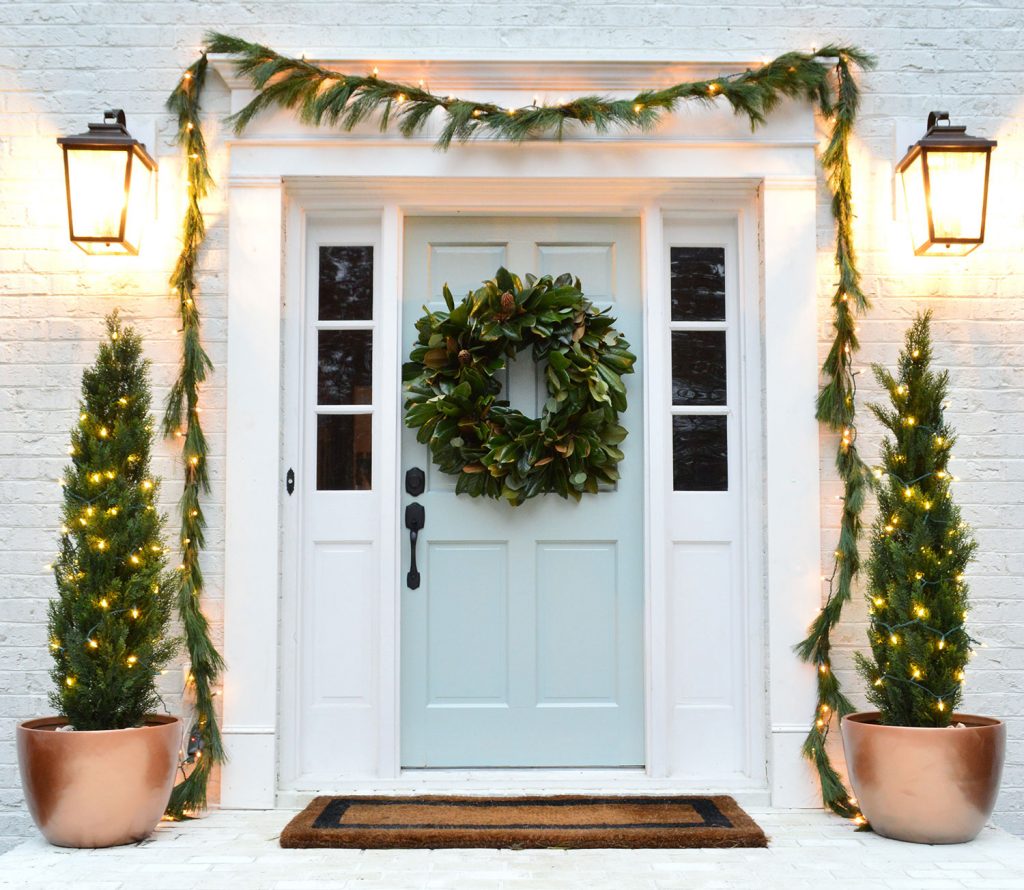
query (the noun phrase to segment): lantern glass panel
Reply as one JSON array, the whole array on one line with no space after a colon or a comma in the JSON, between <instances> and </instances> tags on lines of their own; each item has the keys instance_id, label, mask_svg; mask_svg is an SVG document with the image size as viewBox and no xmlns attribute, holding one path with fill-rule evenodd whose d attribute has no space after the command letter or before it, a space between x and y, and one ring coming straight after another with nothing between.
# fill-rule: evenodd
<instances>
[{"instance_id":1,"label":"lantern glass panel","mask_svg":"<svg viewBox=\"0 0 1024 890\"><path fill-rule=\"evenodd\" d=\"M121 223L127 197L125 189L125 176L131 153L123 149L68 148L66 152L72 239L90 238L105 239L114 242L121 240ZM93 244L78 242L87 252L111 252L101 240ZM119 247L115 252L122 252Z\"/></svg>"},{"instance_id":2,"label":"lantern glass panel","mask_svg":"<svg viewBox=\"0 0 1024 890\"><path fill-rule=\"evenodd\" d=\"M965 239L981 241L984 209L987 151L975 151L930 149L926 152L934 240L940 242L952 239Z\"/></svg>"},{"instance_id":3,"label":"lantern glass panel","mask_svg":"<svg viewBox=\"0 0 1024 890\"><path fill-rule=\"evenodd\" d=\"M917 252L926 246L929 238L928 210L924 180L923 153L919 153L902 173L902 178L913 247Z\"/></svg>"},{"instance_id":4,"label":"lantern glass panel","mask_svg":"<svg viewBox=\"0 0 1024 890\"><path fill-rule=\"evenodd\" d=\"M127 214L124 240L131 252L137 253L140 246L142 233L148 216L150 216L153 205L151 195L153 188L154 172L141 158L136 147L131 165L130 191L128 197Z\"/></svg>"}]
</instances>

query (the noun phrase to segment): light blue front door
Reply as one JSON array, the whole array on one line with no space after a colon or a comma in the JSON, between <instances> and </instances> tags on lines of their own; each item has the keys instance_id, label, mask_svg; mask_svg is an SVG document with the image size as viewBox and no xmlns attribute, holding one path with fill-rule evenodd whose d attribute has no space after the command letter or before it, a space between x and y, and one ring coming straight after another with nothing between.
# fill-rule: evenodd
<instances>
[{"instance_id":1,"label":"light blue front door","mask_svg":"<svg viewBox=\"0 0 1024 890\"><path fill-rule=\"evenodd\" d=\"M417 590L403 586L401 605L401 754L403 767L615 767L643 765L643 412L641 355L636 374L627 379L629 406L621 421L629 431L618 486L577 503L546 494L514 508L503 502L454 495L454 479L433 467L427 450L403 427L403 508L412 501L423 505L426 520L416 548L422 582ZM638 220L611 218L411 218L406 221L404 246L403 353L408 356L423 305L442 309L441 286L447 282L457 299L503 266L520 275L569 272L581 278L585 294L598 305L610 305L635 353L641 354L642 328ZM505 389L513 406L536 416L547 397L541 377L526 351L510 368ZM426 471L426 490L416 498L404 491L404 473L415 466ZM404 584L411 551L405 534L401 577Z\"/></svg>"}]
</instances>

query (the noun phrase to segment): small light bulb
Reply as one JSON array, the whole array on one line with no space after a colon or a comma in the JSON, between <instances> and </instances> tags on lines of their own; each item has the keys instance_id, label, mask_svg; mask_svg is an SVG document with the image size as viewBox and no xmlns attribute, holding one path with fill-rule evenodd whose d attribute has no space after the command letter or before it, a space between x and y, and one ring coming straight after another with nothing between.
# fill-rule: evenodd
<instances>
[{"instance_id":1,"label":"small light bulb","mask_svg":"<svg viewBox=\"0 0 1024 890\"><path fill-rule=\"evenodd\" d=\"M66 685L69 687L73 687L76 682L76 677L68 676L65 681Z\"/></svg>"},{"instance_id":2,"label":"small light bulb","mask_svg":"<svg viewBox=\"0 0 1024 890\"><path fill-rule=\"evenodd\" d=\"M130 666L134 666L138 660L137 656L133 655L129 655L126 660L127 664Z\"/></svg>"},{"instance_id":3,"label":"small light bulb","mask_svg":"<svg viewBox=\"0 0 1024 890\"><path fill-rule=\"evenodd\" d=\"M95 649L98 648L98 642L94 639L89 639L88 644L91 648Z\"/></svg>"},{"instance_id":4,"label":"small light bulb","mask_svg":"<svg viewBox=\"0 0 1024 890\"><path fill-rule=\"evenodd\" d=\"M107 438L109 434L109 430L105 427L101 427L98 432L99 438Z\"/></svg>"},{"instance_id":5,"label":"small light bulb","mask_svg":"<svg viewBox=\"0 0 1024 890\"><path fill-rule=\"evenodd\" d=\"M101 608L105 609L109 608L109 603L108 599L104 597L100 599L99 604Z\"/></svg>"}]
</instances>

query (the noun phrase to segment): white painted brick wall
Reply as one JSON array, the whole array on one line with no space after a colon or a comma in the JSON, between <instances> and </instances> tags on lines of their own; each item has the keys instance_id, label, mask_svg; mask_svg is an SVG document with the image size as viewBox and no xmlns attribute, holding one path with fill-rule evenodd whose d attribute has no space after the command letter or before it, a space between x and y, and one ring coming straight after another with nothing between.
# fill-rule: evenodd
<instances>
[{"instance_id":1,"label":"white painted brick wall","mask_svg":"<svg viewBox=\"0 0 1024 890\"><path fill-rule=\"evenodd\" d=\"M795 4L779 0L641 2L637 0L336 2L284 0L180 3L169 0L38 2L0 3L0 851L27 832L12 737L18 721L47 711L48 666L43 619L53 580L41 570L53 556L59 499L56 484L76 406L81 369L91 359L106 310L119 305L147 338L158 404L173 376L177 355L175 308L164 283L173 260L182 191L164 98L210 27L296 51L312 46L368 55L473 48L486 57L526 49L606 55L621 51L700 60L736 50L756 59L835 40L856 43L879 55L879 69L868 76L856 154L857 238L874 310L862 326L863 361L893 361L905 326L917 308L934 308L937 362L953 370L952 419L959 429L960 501L982 544L971 575L975 633L987 643L972 666L967 708L1007 717L1011 741L997 821L1024 834L1024 535L1020 518L1024 492L1024 259L1021 253L1024 162L1024 8L1019 0L836 0ZM55 136L80 131L108 107L125 107L131 124L157 127L161 216L139 258L87 258L66 242L63 182ZM903 152L895 133L916 138L932 108L948 109L972 131L997 138L988 245L967 260L928 260L909 257L903 227L892 219L891 163ZM219 193L209 203L211 234L203 261L202 294L206 344L218 369L204 395L213 479L210 545L205 560L210 612L219 636L224 442L224 231ZM820 331L823 351L828 337L831 225L824 190L820 191ZM823 562L831 554L836 519L832 440L822 438ZM164 505L171 511L181 484L171 448L160 444L156 468L165 476ZM839 635L841 666L863 639L864 612L857 604ZM214 76L205 103L212 121L225 111L226 93ZM861 438L866 455L874 454L878 432L865 418ZM865 397L877 394L866 374L860 378Z\"/></svg>"}]
</instances>

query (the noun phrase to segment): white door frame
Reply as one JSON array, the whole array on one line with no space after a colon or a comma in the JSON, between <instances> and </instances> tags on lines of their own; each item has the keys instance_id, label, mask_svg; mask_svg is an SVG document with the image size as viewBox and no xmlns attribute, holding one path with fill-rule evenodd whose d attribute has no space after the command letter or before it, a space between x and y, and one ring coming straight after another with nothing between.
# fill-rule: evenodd
<instances>
[{"instance_id":1,"label":"white door frame","mask_svg":"<svg viewBox=\"0 0 1024 890\"><path fill-rule=\"evenodd\" d=\"M791 651L817 608L820 599L818 433L812 410L817 386L815 180L813 114L808 106L794 105L753 137L720 112L649 138L579 138L570 146L544 142L518 146L483 143L436 154L429 141L383 136L312 136L285 116L271 118L251 135L232 143L228 187L228 326L225 566L225 657L224 733L230 758L223 771L221 798L224 806L268 807L283 799L277 744L289 716L287 689L278 697L282 582L295 572L280 539L294 521L294 508L283 495L282 460L291 444L281 441L282 379L282 309L294 295L295 269L284 268L299 251L284 248L301 234L305 216L328 210L377 211L382 219L380 260L385 270L400 270L402 216L410 212L559 213L566 205L585 213L627 213L643 219L648 330L663 321L661 214L731 201L743 216L744 250L753 251L759 281L743 283L759 300L763 358L764 490L747 492L755 502L748 525L753 535L764 525L766 565L750 591L765 591L752 609L752 642L761 639L759 609L766 609L768 622L763 674L749 675L749 695L767 755L771 801L780 806L810 805L814 789L798 747L814 700L814 674ZM665 775L667 690L664 685L665 643L658 640L658 601L665 596L664 553L648 552L647 769L643 776L589 776L602 786L681 787ZM377 773L353 779L352 788L419 785L398 769L396 599L381 597L378 687L379 755ZM495 65L490 82L478 63L472 70L490 93L521 90L536 66ZM622 89L665 79L664 65L618 63L603 74ZM383 465L397 468L380 495L394 506L385 543L398 541L397 436L377 445ZM400 280L383 275L383 302L396 308L378 330L397 333ZM592 86L601 76L564 64L559 85L566 90ZM665 440L666 411L652 411L646 387L647 443ZM648 477L645 494L648 528L657 514L653 505L668 480ZM468 73L431 68L434 85L454 89ZM379 408L399 423L396 361L392 408L383 400ZM647 349L647 380L658 380L660 358ZM382 551L381 562L396 577L398 560ZM247 96L236 82L231 103L236 108ZM528 787L521 776L509 776L511 787ZM675 66L674 79L689 75Z\"/></svg>"}]
</instances>

